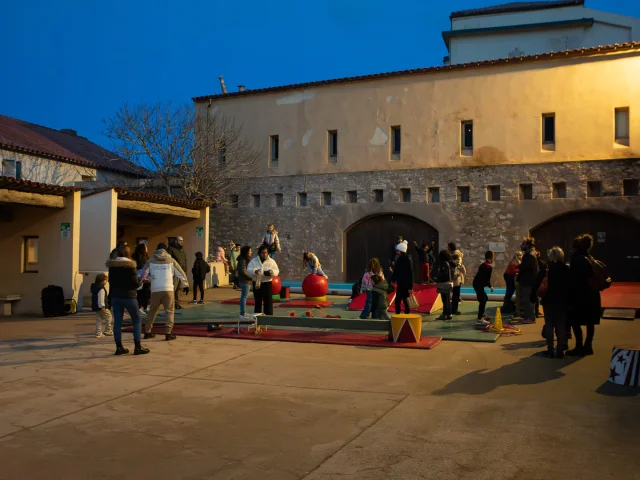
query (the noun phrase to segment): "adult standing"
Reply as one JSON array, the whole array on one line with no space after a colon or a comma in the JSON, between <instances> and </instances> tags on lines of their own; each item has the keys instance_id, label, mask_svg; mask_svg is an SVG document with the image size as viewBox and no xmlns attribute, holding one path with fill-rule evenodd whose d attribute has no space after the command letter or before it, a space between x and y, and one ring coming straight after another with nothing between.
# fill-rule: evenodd
<instances>
[{"instance_id":1,"label":"adult standing","mask_svg":"<svg viewBox=\"0 0 640 480\"><path fill-rule=\"evenodd\" d=\"M184 241L181 236L177 236L174 242L170 248L169 246L168 252L173 259L177 262L183 272L187 272L187 257L186 253L184 249ZM179 299L180 293L180 281L176 277L174 280L175 309L182 309Z\"/></svg>"},{"instance_id":2,"label":"adult standing","mask_svg":"<svg viewBox=\"0 0 640 480\"><path fill-rule=\"evenodd\" d=\"M151 282L151 304L145 325L145 339L156 337L152 332L154 321L160 306L163 305L166 314L165 331L165 339L168 341L177 338L172 332L174 324L174 303L175 299L174 286L174 278L183 285L186 294L188 294L189 288L188 282L185 274L175 259L171 257L167 251L167 246L163 243L159 243L153 255L144 267L143 272L143 279L149 278Z\"/></svg>"},{"instance_id":3,"label":"adult standing","mask_svg":"<svg viewBox=\"0 0 640 480\"><path fill-rule=\"evenodd\" d=\"M539 310L540 301L537 295L537 291L545 277L547 273L547 264L542 259L540 252L536 249L536 254L538 265L538 273L536 277L535 282L531 294L531 300L534 306L534 315L536 319L542 316Z\"/></svg>"},{"instance_id":4,"label":"adult standing","mask_svg":"<svg viewBox=\"0 0 640 480\"><path fill-rule=\"evenodd\" d=\"M247 268L247 273L252 276L253 282L253 288L255 303L254 313L263 313L266 315L273 315L272 278L279 274L279 269L274 259L270 258L267 245L261 245L258 250L258 256L252 259Z\"/></svg>"},{"instance_id":5,"label":"adult standing","mask_svg":"<svg viewBox=\"0 0 640 480\"><path fill-rule=\"evenodd\" d=\"M545 328L544 332L547 344L547 350L546 355L550 358L564 358L563 351L566 347L567 338L565 329L567 316L567 310L569 299L569 269L564 261L564 253L560 247L555 246L548 251L549 264L548 262L547 285L547 289L541 299L541 303L544 309L544 314ZM554 352L554 330L557 337L557 347Z\"/></svg>"},{"instance_id":6,"label":"adult standing","mask_svg":"<svg viewBox=\"0 0 640 480\"><path fill-rule=\"evenodd\" d=\"M268 253L269 257L273 259L275 256L276 252L281 252L281 246L279 237L274 225L275 224L269 224L265 233L261 241L261 245L265 245L268 249Z\"/></svg>"},{"instance_id":7,"label":"adult standing","mask_svg":"<svg viewBox=\"0 0 640 480\"><path fill-rule=\"evenodd\" d=\"M241 244L235 243L230 253L230 257L229 261L230 265L230 270L232 277L233 285L233 289L241 288L239 283L238 274L238 259L241 253Z\"/></svg>"},{"instance_id":8,"label":"adult standing","mask_svg":"<svg viewBox=\"0 0 640 480\"><path fill-rule=\"evenodd\" d=\"M144 243L139 243L136 247L134 252L131 258L136 262L136 266L139 278L142 278L142 272L144 267L149 259L147 245ZM150 286L149 282L143 282L142 288L138 290L137 297L141 315L146 315L146 311L148 308L150 297Z\"/></svg>"},{"instance_id":9,"label":"adult standing","mask_svg":"<svg viewBox=\"0 0 640 480\"><path fill-rule=\"evenodd\" d=\"M523 251L518 251L513 256L508 264L503 276L506 286L506 290L503 302L502 313L509 313L514 311L514 305L512 298L516 290L516 278L523 255Z\"/></svg>"},{"instance_id":10,"label":"adult standing","mask_svg":"<svg viewBox=\"0 0 640 480\"><path fill-rule=\"evenodd\" d=\"M240 249L240 253L238 257L237 272L237 280L240 286L241 291L240 304L240 313L239 318L243 319L247 316L246 308L246 304L253 278L248 272L247 268L251 260L252 250L250 246L244 246Z\"/></svg>"},{"instance_id":11,"label":"adult standing","mask_svg":"<svg viewBox=\"0 0 640 480\"><path fill-rule=\"evenodd\" d=\"M114 338L116 345L115 355L122 355L130 352L122 345L122 324L125 308L132 319L135 348L133 353L137 355L149 353L149 350L141 345L141 324L137 294L137 290L140 284L135 263L131 258L131 250L127 244L118 249L116 258L107 260L108 273L110 288L110 296L114 319Z\"/></svg>"},{"instance_id":12,"label":"adult standing","mask_svg":"<svg viewBox=\"0 0 640 480\"><path fill-rule=\"evenodd\" d=\"M410 314L410 308L408 299L413 289L413 272L412 265L407 255L407 241L402 241L396 245L396 260L392 275L392 282L397 283L395 305L395 310L397 314L401 314L401 307L404 303L405 314Z\"/></svg>"},{"instance_id":13,"label":"adult standing","mask_svg":"<svg viewBox=\"0 0 640 480\"><path fill-rule=\"evenodd\" d=\"M574 252L571 257L570 266L570 323L575 339L575 348L566 353L570 356L576 356L593 355L592 345L595 331L595 325L599 325L601 312L601 298L593 265L595 261L590 253L594 240L590 234L583 234L574 239L572 245ZM583 345L583 337L582 326L586 326L586 337Z\"/></svg>"},{"instance_id":14,"label":"adult standing","mask_svg":"<svg viewBox=\"0 0 640 480\"><path fill-rule=\"evenodd\" d=\"M523 323L535 323L534 308L531 298L532 293L539 271L539 266L535 248L535 240L532 236L524 239L520 246L524 254L519 269L518 278L518 282L520 286L520 295L521 307L523 314Z\"/></svg>"},{"instance_id":15,"label":"adult standing","mask_svg":"<svg viewBox=\"0 0 640 480\"><path fill-rule=\"evenodd\" d=\"M453 288L453 274L454 268L451 254L449 250L442 250L439 252L436 276L436 291L440 294L443 305L443 312L438 318L438 320L452 320L451 306L451 296Z\"/></svg>"}]
</instances>

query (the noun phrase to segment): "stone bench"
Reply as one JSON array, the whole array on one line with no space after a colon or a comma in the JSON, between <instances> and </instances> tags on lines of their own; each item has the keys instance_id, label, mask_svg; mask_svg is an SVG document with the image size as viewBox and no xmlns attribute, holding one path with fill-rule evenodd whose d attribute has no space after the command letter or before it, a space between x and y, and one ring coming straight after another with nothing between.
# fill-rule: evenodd
<instances>
[{"instance_id":1,"label":"stone bench","mask_svg":"<svg viewBox=\"0 0 640 480\"><path fill-rule=\"evenodd\" d=\"M10 302L18 301L22 299L22 295L8 295L0 296L0 301L4 301L3 315L6 316L11 316L12 314L12 303Z\"/></svg>"}]
</instances>

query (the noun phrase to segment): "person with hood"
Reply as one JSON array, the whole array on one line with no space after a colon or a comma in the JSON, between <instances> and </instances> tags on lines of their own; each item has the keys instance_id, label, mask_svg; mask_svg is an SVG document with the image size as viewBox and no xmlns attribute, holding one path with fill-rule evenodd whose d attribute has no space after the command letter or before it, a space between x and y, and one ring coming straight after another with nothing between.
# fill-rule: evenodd
<instances>
[{"instance_id":1,"label":"person with hood","mask_svg":"<svg viewBox=\"0 0 640 480\"><path fill-rule=\"evenodd\" d=\"M192 304L204 304L204 283L207 275L210 271L210 265L204 260L202 252L195 253L196 259L192 268L192 275L194 284L193 293L193 300L188 303ZM200 292L200 301L197 301L197 297L198 289Z\"/></svg>"},{"instance_id":2,"label":"person with hood","mask_svg":"<svg viewBox=\"0 0 640 480\"><path fill-rule=\"evenodd\" d=\"M110 296L114 320L114 338L116 345L115 355L122 355L130 352L122 345L122 324L125 308L130 315L133 325L133 331L135 347L134 355L149 354L149 350L141 345L141 324L139 308L137 300L137 291L140 285L135 262L131 258L131 251L129 245L124 245L118 249L116 258L107 260L108 275L110 288Z\"/></svg>"},{"instance_id":3,"label":"person with hood","mask_svg":"<svg viewBox=\"0 0 640 480\"><path fill-rule=\"evenodd\" d=\"M272 278L279 274L279 269L274 259L270 258L268 248L265 244L258 248L258 256L252 259L247 268L247 273L253 278L253 288L255 303L254 313L263 313L263 303L264 305L264 315L273 315Z\"/></svg>"},{"instance_id":4,"label":"person with hood","mask_svg":"<svg viewBox=\"0 0 640 480\"><path fill-rule=\"evenodd\" d=\"M422 284L427 284L429 281L431 276L430 271L432 252L436 242L431 242L430 245L425 242L419 247L416 241L413 242L414 247L418 254L419 261L420 267L420 280Z\"/></svg>"},{"instance_id":5,"label":"person with hood","mask_svg":"<svg viewBox=\"0 0 640 480\"><path fill-rule=\"evenodd\" d=\"M388 294L389 285L382 275L373 275L371 278L373 284L372 295L372 319L391 320L391 318L388 312L389 305Z\"/></svg>"},{"instance_id":6,"label":"person with hood","mask_svg":"<svg viewBox=\"0 0 640 480\"><path fill-rule=\"evenodd\" d=\"M539 271L539 265L535 247L535 240L532 236L523 240L521 244L521 249L524 253L519 269L518 276L518 281L520 288L520 293L521 309L523 313L523 318L522 323L529 324L535 323L535 319L534 306L531 300L533 290Z\"/></svg>"},{"instance_id":7,"label":"person with hood","mask_svg":"<svg viewBox=\"0 0 640 480\"><path fill-rule=\"evenodd\" d=\"M396 259L392 274L392 283L397 283L395 305L395 310L397 314L401 313L402 304L404 304L405 313L410 314L410 307L408 299L412 292L413 288L413 272L412 265L407 254L408 241L403 241L396 245Z\"/></svg>"},{"instance_id":8,"label":"person with hood","mask_svg":"<svg viewBox=\"0 0 640 480\"><path fill-rule=\"evenodd\" d=\"M177 236L173 244L167 251L170 255L177 263L182 271L182 272L186 272L188 267L187 262L187 257L186 253L184 249L184 241L181 236ZM175 309L182 309L179 299L180 291L180 283L176 277L174 280L175 302Z\"/></svg>"},{"instance_id":9,"label":"person with hood","mask_svg":"<svg viewBox=\"0 0 640 480\"><path fill-rule=\"evenodd\" d=\"M156 316L161 304L163 307L166 315L165 330L165 339L168 341L173 340L177 337L172 333L174 322L174 303L175 299L174 280L176 278L183 286L186 295L189 291L189 286L186 276L178 263L167 251L167 247L164 243L160 243L152 256L145 265L143 269L143 280L148 279L151 283L151 300L150 307L145 326L145 339L155 337L152 330Z\"/></svg>"},{"instance_id":10,"label":"person with hood","mask_svg":"<svg viewBox=\"0 0 640 480\"><path fill-rule=\"evenodd\" d=\"M265 245L268 249L269 257L273 259L275 256L276 252L282 252L279 237L274 225L273 224L269 224L265 233L262 238L261 245Z\"/></svg>"}]
</instances>

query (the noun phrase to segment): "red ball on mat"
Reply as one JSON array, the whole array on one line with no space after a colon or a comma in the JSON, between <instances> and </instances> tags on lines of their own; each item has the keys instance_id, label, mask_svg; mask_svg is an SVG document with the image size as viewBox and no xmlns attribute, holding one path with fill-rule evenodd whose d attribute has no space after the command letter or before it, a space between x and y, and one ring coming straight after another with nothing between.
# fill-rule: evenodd
<instances>
[{"instance_id":1,"label":"red ball on mat","mask_svg":"<svg viewBox=\"0 0 640 480\"><path fill-rule=\"evenodd\" d=\"M276 276L272 277L272 294L275 295L279 295L281 291L282 287L282 282L280 277L279 276Z\"/></svg>"},{"instance_id":2,"label":"red ball on mat","mask_svg":"<svg viewBox=\"0 0 640 480\"><path fill-rule=\"evenodd\" d=\"M291 311L289 315L293 317L294 316L296 316L296 312L295 311Z\"/></svg>"},{"instance_id":3,"label":"red ball on mat","mask_svg":"<svg viewBox=\"0 0 640 480\"><path fill-rule=\"evenodd\" d=\"M315 274L310 274L303 280L302 287L303 292L306 298L317 298L326 296L329 289L328 282L327 278L323 276Z\"/></svg>"}]
</instances>

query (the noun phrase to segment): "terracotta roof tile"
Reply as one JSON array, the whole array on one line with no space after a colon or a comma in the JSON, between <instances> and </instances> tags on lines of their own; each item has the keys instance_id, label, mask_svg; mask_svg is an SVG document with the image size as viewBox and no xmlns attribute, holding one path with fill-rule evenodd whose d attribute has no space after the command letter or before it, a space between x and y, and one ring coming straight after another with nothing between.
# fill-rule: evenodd
<instances>
[{"instance_id":1,"label":"terracotta roof tile","mask_svg":"<svg viewBox=\"0 0 640 480\"><path fill-rule=\"evenodd\" d=\"M25 192L30 193L44 194L60 196L68 196L81 189L73 187L54 185L39 183L21 179L16 179L12 177L0 176L0 189Z\"/></svg>"}]
</instances>

